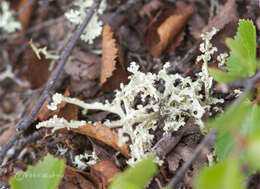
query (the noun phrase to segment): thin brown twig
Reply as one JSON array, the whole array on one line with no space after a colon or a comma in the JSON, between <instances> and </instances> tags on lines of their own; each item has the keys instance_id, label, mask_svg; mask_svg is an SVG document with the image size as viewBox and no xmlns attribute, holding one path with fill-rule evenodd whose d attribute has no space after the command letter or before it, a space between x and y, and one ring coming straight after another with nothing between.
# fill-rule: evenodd
<instances>
[{"instance_id":1,"label":"thin brown twig","mask_svg":"<svg viewBox=\"0 0 260 189\"><path fill-rule=\"evenodd\" d=\"M6 153L19 137L20 137L24 130L26 130L33 122L35 117L38 113L43 104L48 97L52 90L56 81L67 61L73 49L84 30L98 7L99 7L101 0L95 0L84 20L82 24L80 26L75 32L73 37L72 37L70 41L65 48L62 54L58 65L49 79L46 87L38 103L30 115L26 117L22 120L17 123L15 127L16 127L17 131L8 141L1 149L0 154L0 165L3 161L3 159Z\"/></svg>"},{"instance_id":2,"label":"thin brown twig","mask_svg":"<svg viewBox=\"0 0 260 189\"><path fill-rule=\"evenodd\" d=\"M253 88L256 83L260 80L260 71L258 71L255 75L249 78L243 79L237 81L234 81L237 83L239 81L239 83L243 84L241 85L244 86L244 90L242 94L239 95L239 98L238 98L233 102L231 106L234 107L236 107L248 94Z\"/></svg>"},{"instance_id":3,"label":"thin brown twig","mask_svg":"<svg viewBox=\"0 0 260 189\"><path fill-rule=\"evenodd\" d=\"M205 146L210 146L214 144L215 142L216 136L216 132L212 131L205 136L201 143L197 146L192 155L189 159L190 160L186 161L179 171L177 173L171 180L168 185L169 188L177 188L177 186L184 177L184 176L186 172L194 161L197 159L202 150Z\"/></svg>"}]
</instances>

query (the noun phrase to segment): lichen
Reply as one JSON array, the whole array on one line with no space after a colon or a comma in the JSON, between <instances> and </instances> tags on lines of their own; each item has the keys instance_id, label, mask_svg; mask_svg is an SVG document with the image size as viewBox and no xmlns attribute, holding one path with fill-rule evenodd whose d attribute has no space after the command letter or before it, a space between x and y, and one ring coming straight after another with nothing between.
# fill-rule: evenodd
<instances>
[{"instance_id":1,"label":"lichen","mask_svg":"<svg viewBox=\"0 0 260 189\"><path fill-rule=\"evenodd\" d=\"M14 19L14 15L15 13L12 9L11 11L9 3L3 0L1 1L0 2L0 30L2 29L4 32L11 33L19 29L21 29L21 24Z\"/></svg>"},{"instance_id":2,"label":"lichen","mask_svg":"<svg viewBox=\"0 0 260 189\"><path fill-rule=\"evenodd\" d=\"M101 3L100 8L94 14L84 31L82 35L81 34L81 39L90 44L92 44L94 39L99 36L102 32L102 21L99 20L98 15L98 14L102 14L106 7L106 0L103 0ZM65 14L65 17L72 23L77 24L75 25L80 25L83 21L86 16L86 14L93 3L93 0L76 0L73 4L73 6L77 9L72 9L68 10Z\"/></svg>"},{"instance_id":3,"label":"lichen","mask_svg":"<svg viewBox=\"0 0 260 189\"><path fill-rule=\"evenodd\" d=\"M118 128L119 142L119 146L130 140L130 154L131 158L127 161L128 164L133 165L140 161L151 152L154 137L153 132L157 129L162 128L165 134L171 130L176 130L185 125L187 118L193 118L198 126L202 129L204 128L202 118L206 111L210 112L211 107L216 109L215 103L223 103L223 99L219 99L212 96L212 78L208 75L207 64L213 54L216 50L209 41L216 32L214 29L213 32L206 34L203 38L207 41L200 47L203 53L197 60L203 60L202 72L196 74L196 78L184 77L178 74L168 74L167 69L170 63L166 63L163 68L158 74L139 72L139 67L136 63L132 62L127 70L133 74L129 78L130 82L126 85L121 84L120 89L115 91L115 97L112 102L98 103L100 102L86 103L76 98L65 97L57 93L53 95L53 102L48 106L51 110L55 110L62 101L82 107L85 113L91 109L107 111L117 115L120 119L116 120L106 120L103 124L111 128ZM37 125L37 128L41 126Z\"/></svg>"}]
</instances>

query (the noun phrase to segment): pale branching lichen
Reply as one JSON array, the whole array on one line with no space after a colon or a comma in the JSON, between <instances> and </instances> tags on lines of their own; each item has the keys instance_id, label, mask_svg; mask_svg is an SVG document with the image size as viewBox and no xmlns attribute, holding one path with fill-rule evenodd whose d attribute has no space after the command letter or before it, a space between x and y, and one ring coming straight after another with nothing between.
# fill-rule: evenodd
<instances>
[{"instance_id":1,"label":"pale branching lichen","mask_svg":"<svg viewBox=\"0 0 260 189\"><path fill-rule=\"evenodd\" d=\"M44 55L46 59L58 60L59 58L59 56L57 55L52 54L47 51L47 47L46 46L42 48L37 48L34 44L32 40L31 39L29 43L37 58L40 59L41 59L40 53L41 54L43 54Z\"/></svg>"},{"instance_id":2,"label":"pale branching lichen","mask_svg":"<svg viewBox=\"0 0 260 189\"><path fill-rule=\"evenodd\" d=\"M217 56L217 60L219 61L218 66L219 67L221 68L222 67L225 65L226 59L228 56L228 54L226 53L222 53Z\"/></svg>"},{"instance_id":3,"label":"pale branching lichen","mask_svg":"<svg viewBox=\"0 0 260 189\"><path fill-rule=\"evenodd\" d=\"M66 129L79 128L80 126L84 126L86 123L86 121L78 121L74 120L68 121L63 118L58 118L57 115L54 115L53 117L46 121L41 122L37 124L36 128L46 127L48 128L52 128L52 132L53 132L59 129L66 128Z\"/></svg>"},{"instance_id":4,"label":"pale branching lichen","mask_svg":"<svg viewBox=\"0 0 260 189\"><path fill-rule=\"evenodd\" d=\"M217 48L212 45L210 41L215 34L216 34L218 30L215 28L213 28L211 32L207 32L206 34L202 34L201 37L203 41L204 42L200 44L200 50L202 53L202 55L198 56L197 59L198 62L202 60L203 62L202 68L202 72L200 73L199 73L205 85L205 92L206 98L208 98L210 94L209 94L211 86L212 86L213 78L209 76L208 69L208 63L211 59L211 57L216 51L217 53Z\"/></svg>"},{"instance_id":5,"label":"pale branching lichen","mask_svg":"<svg viewBox=\"0 0 260 189\"><path fill-rule=\"evenodd\" d=\"M12 9L11 11L9 3L3 0L1 1L0 2L0 30L3 30L4 32L11 33L19 29L21 29L21 24L14 19L14 15L15 13Z\"/></svg>"},{"instance_id":6,"label":"pale branching lichen","mask_svg":"<svg viewBox=\"0 0 260 189\"><path fill-rule=\"evenodd\" d=\"M164 117L160 126L166 133L170 130L178 130L182 125L183 127L188 116L194 118L196 124L203 128L202 116L214 104L223 101L210 96L204 98L201 92L205 84L205 74L202 78L199 74L197 79L193 81L190 77L185 78L178 74L171 75L167 74L166 70L169 66L168 62L158 74L146 73L146 74L138 70L139 66L133 62L127 70L133 74L130 77L130 82L126 85L121 84L120 89L116 91L115 98L111 103L107 101L104 104L97 102L89 104L75 98L65 97L63 95L56 93L53 97L53 102L48 106L51 110L55 110L58 104L63 101L80 106L87 111L93 109L107 111L118 115L119 119L114 121L108 120L104 122L105 125L111 128L119 127L118 131L119 139L119 146L130 140L131 157L128 161L128 164L133 165L140 161L149 154L152 147L152 143L154 138L153 132L159 127L159 121L160 117ZM51 124L43 124L49 121L47 121L37 124L37 128ZM61 128L58 123L55 127L53 122L52 126L55 130ZM157 88L159 82L163 89Z\"/></svg>"},{"instance_id":7,"label":"pale branching lichen","mask_svg":"<svg viewBox=\"0 0 260 189\"><path fill-rule=\"evenodd\" d=\"M102 14L106 7L106 0L103 0L101 3L100 8L94 14L84 31L82 35L81 34L81 39L90 44L92 44L94 39L99 36L102 32L102 22L99 20L98 15L98 14ZM71 9L67 12L65 13L65 17L72 23L76 24L77 25L81 24L86 16L87 13L89 9L92 5L93 4L93 0L77 0L72 4L78 9Z\"/></svg>"},{"instance_id":8,"label":"pale branching lichen","mask_svg":"<svg viewBox=\"0 0 260 189\"><path fill-rule=\"evenodd\" d=\"M93 151L91 155L87 154L88 153L77 155L75 157L73 163L76 167L82 170L83 170L89 166L96 164L99 159L94 151ZM85 162L82 161L84 158Z\"/></svg>"}]
</instances>

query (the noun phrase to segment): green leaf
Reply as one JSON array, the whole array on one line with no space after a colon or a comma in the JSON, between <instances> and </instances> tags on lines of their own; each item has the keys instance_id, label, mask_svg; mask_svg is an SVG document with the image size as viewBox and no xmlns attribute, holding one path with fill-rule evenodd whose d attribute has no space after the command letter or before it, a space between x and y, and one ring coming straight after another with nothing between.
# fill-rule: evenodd
<instances>
[{"instance_id":1,"label":"green leaf","mask_svg":"<svg viewBox=\"0 0 260 189\"><path fill-rule=\"evenodd\" d=\"M246 103L245 99L242 103L235 107L228 108L224 114L222 114L213 120L209 121L206 125L208 127L212 128L217 129L218 133L218 134L215 145L215 155L217 156L217 160L222 160L228 157L235 143L235 139L233 137L232 132L234 128L239 131L245 122L247 116L252 108L251 104Z\"/></svg>"},{"instance_id":2,"label":"green leaf","mask_svg":"<svg viewBox=\"0 0 260 189\"><path fill-rule=\"evenodd\" d=\"M56 189L63 175L63 174L65 167L65 162L66 161L55 158L49 154L41 161L34 166L29 166L26 172L21 171L16 174L10 180L9 178L9 182L10 184L12 189L27 189L31 188L44 189Z\"/></svg>"},{"instance_id":3,"label":"green leaf","mask_svg":"<svg viewBox=\"0 0 260 189\"><path fill-rule=\"evenodd\" d=\"M259 159L260 155L260 133L258 133L253 137L251 137L248 143L248 147L247 154L248 160L250 164L253 169L254 170L259 171L260 169L260 163Z\"/></svg>"},{"instance_id":4,"label":"green leaf","mask_svg":"<svg viewBox=\"0 0 260 189\"><path fill-rule=\"evenodd\" d=\"M227 72L221 71L217 69L209 68L208 69L208 70L211 76L217 81L221 83L227 83L231 82L236 79L236 77L232 75L231 75Z\"/></svg>"},{"instance_id":5,"label":"green leaf","mask_svg":"<svg viewBox=\"0 0 260 189\"><path fill-rule=\"evenodd\" d=\"M249 60L255 60L256 58L256 30L254 25L252 21L250 20L243 20L243 19L239 21L239 25L237 33L235 37L235 39L241 46L246 55L245 58Z\"/></svg>"},{"instance_id":6,"label":"green leaf","mask_svg":"<svg viewBox=\"0 0 260 189\"><path fill-rule=\"evenodd\" d=\"M240 105L236 107L230 108L226 111L226 113L221 115L211 122L207 123L207 126L214 128L218 130L218 135L216 140L215 149L215 155L217 156L217 160L222 160L228 157L234 146L235 142L234 135L233 137L232 133L240 133L247 138L253 136L257 133L260 133L260 106L255 104L253 105L248 103L245 101L240 104Z\"/></svg>"},{"instance_id":7,"label":"green leaf","mask_svg":"<svg viewBox=\"0 0 260 189\"><path fill-rule=\"evenodd\" d=\"M143 188L156 172L157 170L157 166L154 162L155 156L153 155L149 157L136 165L134 167L130 167L126 169L123 173L118 175L114 178L109 186L109 189L139 189Z\"/></svg>"},{"instance_id":8,"label":"green leaf","mask_svg":"<svg viewBox=\"0 0 260 189\"><path fill-rule=\"evenodd\" d=\"M209 69L210 74L212 75L215 80L219 82L226 83L230 82L236 79L250 77L255 74L256 70L260 67L260 62L256 60L256 30L254 25L252 21L248 20L239 20L239 25L238 30L234 39L229 39L231 38L226 39L226 43L230 50L230 55L227 59L226 63L228 72L222 72L215 69Z\"/></svg>"},{"instance_id":9,"label":"green leaf","mask_svg":"<svg viewBox=\"0 0 260 189\"><path fill-rule=\"evenodd\" d=\"M255 104L254 104L246 116L241 128L241 132L247 136L248 137L254 136L254 135L258 133L260 134L260 106Z\"/></svg>"},{"instance_id":10,"label":"green leaf","mask_svg":"<svg viewBox=\"0 0 260 189\"><path fill-rule=\"evenodd\" d=\"M219 132L217 136L216 141L214 148L214 154L216 155L217 161L223 160L226 159L232 150L234 146L235 142L234 138L231 133L230 131L225 131L223 132Z\"/></svg>"},{"instance_id":11,"label":"green leaf","mask_svg":"<svg viewBox=\"0 0 260 189\"><path fill-rule=\"evenodd\" d=\"M225 40L227 45L230 49L230 56L227 60L227 69L229 70L230 74L235 76L239 78L249 77L253 75L256 71L255 59L249 59L247 56L246 52L242 47L242 45L237 41L229 38Z\"/></svg>"},{"instance_id":12,"label":"green leaf","mask_svg":"<svg viewBox=\"0 0 260 189\"><path fill-rule=\"evenodd\" d=\"M253 75L256 71L257 67L256 56L256 30L254 25L252 21L246 20L240 20L239 23L238 31L237 32L234 40L230 39L227 39L226 42L227 45L230 49L230 56L227 60L227 68L230 74L239 78L249 77Z\"/></svg>"},{"instance_id":13,"label":"green leaf","mask_svg":"<svg viewBox=\"0 0 260 189\"><path fill-rule=\"evenodd\" d=\"M195 180L195 185L194 189L224 189L245 189L245 188L243 180L243 176L240 170L239 161L235 159L227 159L229 160L222 161L210 167L205 167L201 169L198 175Z\"/></svg>"},{"instance_id":14,"label":"green leaf","mask_svg":"<svg viewBox=\"0 0 260 189\"><path fill-rule=\"evenodd\" d=\"M225 113L222 114L218 116L214 119L206 123L207 128L208 127L217 129L219 131L224 131L231 130L231 128L236 127L237 127L242 124L245 119L245 117L252 108L252 104L246 102L248 98L245 99L245 100L241 102L238 106L234 107L231 107L226 110Z\"/></svg>"}]
</instances>

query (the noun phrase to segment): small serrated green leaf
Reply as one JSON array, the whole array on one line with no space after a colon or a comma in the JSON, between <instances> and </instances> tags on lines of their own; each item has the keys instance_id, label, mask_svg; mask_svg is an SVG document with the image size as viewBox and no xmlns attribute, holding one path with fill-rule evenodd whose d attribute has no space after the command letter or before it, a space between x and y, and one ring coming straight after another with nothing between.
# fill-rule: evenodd
<instances>
[{"instance_id":1,"label":"small serrated green leaf","mask_svg":"<svg viewBox=\"0 0 260 189\"><path fill-rule=\"evenodd\" d=\"M254 25L252 21L248 20L239 20L239 25L238 30L234 39L227 38L226 43L230 50L230 55L227 59L226 64L228 71L226 75L225 72L221 72L216 70L209 69L210 74L213 76L216 81L226 83L230 82L236 79L250 77L255 74L256 70L260 67L260 62L256 60L256 30Z\"/></svg>"},{"instance_id":2,"label":"small serrated green leaf","mask_svg":"<svg viewBox=\"0 0 260 189\"><path fill-rule=\"evenodd\" d=\"M60 181L63 176L63 174L65 167L65 162L66 161L55 158L49 154L48 154L45 158L34 166L29 166L26 172L21 171L16 174L10 180L9 178L9 182L10 184L12 189L27 189L31 188L44 189L56 189Z\"/></svg>"},{"instance_id":3,"label":"small serrated green leaf","mask_svg":"<svg viewBox=\"0 0 260 189\"><path fill-rule=\"evenodd\" d=\"M231 82L236 79L236 77L232 75L231 75L227 72L222 71L217 69L209 68L208 69L208 70L210 74L214 79L215 80L221 83L227 83Z\"/></svg>"},{"instance_id":4,"label":"small serrated green leaf","mask_svg":"<svg viewBox=\"0 0 260 189\"><path fill-rule=\"evenodd\" d=\"M227 68L230 74L235 76L239 78L243 78L252 76L256 71L257 67L256 58L256 32L255 27L252 21L246 20L240 20L238 30L236 34L235 39L227 39L226 42L227 45L230 49L230 56L227 60Z\"/></svg>"},{"instance_id":5,"label":"small serrated green leaf","mask_svg":"<svg viewBox=\"0 0 260 189\"><path fill-rule=\"evenodd\" d=\"M235 159L229 159L220 162L210 167L205 167L201 169L198 175L195 179L195 189L225 189L245 189L243 178L243 176L240 170L239 161Z\"/></svg>"},{"instance_id":6,"label":"small serrated green leaf","mask_svg":"<svg viewBox=\"0 0 260 189\"><path fill-rule=\"evenodd\" d=\"M256 30L254 25L252 21L250 20L245 20L241 19L239 22L239 25L237 33L235 37L235 39L241 46L245 54L245 58L249 60L253 60L256 59Z\"/></svg>"},{"instance_id":7,"label":"small serrated green leaf","mask_svg":"<svg viewBox=\"0 0 260 189\"><path fill-rule=\"evenodd\" d=\"M109 186L109 189L139 189L143 188L156 172L157 170L157 166L154 162L155 156L153 155L132 167L127 168L127 170L123 172L123 173L116 176L112 181Z\"/></svg>"}]
</instances>

